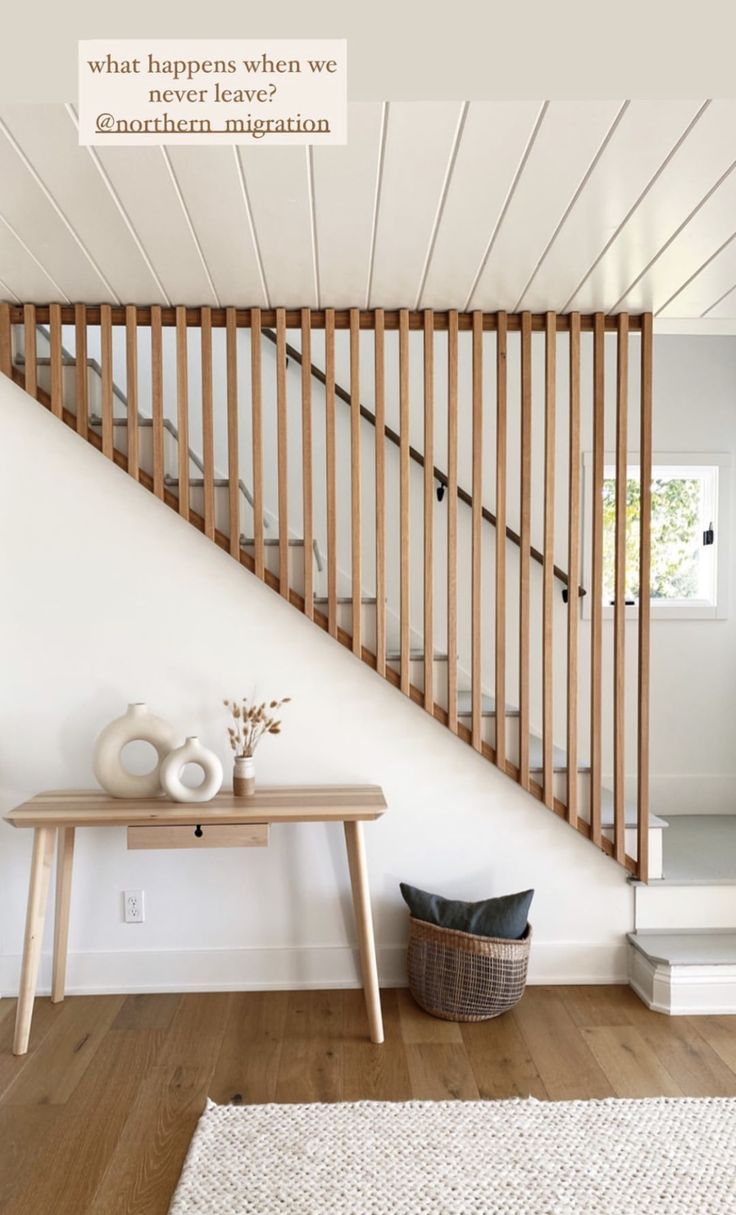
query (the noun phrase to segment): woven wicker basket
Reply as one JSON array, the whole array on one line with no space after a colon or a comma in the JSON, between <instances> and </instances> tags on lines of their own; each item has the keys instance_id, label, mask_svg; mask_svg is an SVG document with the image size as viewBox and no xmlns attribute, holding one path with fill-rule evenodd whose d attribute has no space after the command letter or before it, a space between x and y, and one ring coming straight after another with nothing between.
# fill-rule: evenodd
<instances>
[{"instance_id":1,"label":"woven wicker basket","mask_svg":"<svg viewBox=\"0 0 736 1215\"><path fill-rule=\"evenodd\" d=\"M492 1018L509 1010L520 1000L525 988L532 931L529 923L523 937L517 940L489 938L436 926L411 917L408 952L409 987L417 1003L426 1011L439 1018L454 1021L480 1021Z\"/></svg>"}]
</instances>

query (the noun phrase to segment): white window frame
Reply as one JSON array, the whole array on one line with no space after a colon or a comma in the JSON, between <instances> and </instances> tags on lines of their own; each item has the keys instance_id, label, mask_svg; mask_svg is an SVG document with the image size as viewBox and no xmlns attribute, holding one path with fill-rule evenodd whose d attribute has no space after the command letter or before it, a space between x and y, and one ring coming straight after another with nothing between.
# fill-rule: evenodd
<instances>
[{"instance_id":1,"label":"white window frame","mask_svg":"<svg viewBox=\"0 0 736 1215\"><path fill-rule=\"evenodd\" d=\"M731 453L655 452L652 457L652 467L666 466L694 470L707 467L718 469L717 516L713 521L715 532L716 604L690 601L663 603L651 600L651 621L725 619L729 616L731 528L731 472L733 460ZM587 590L591 584L592 546L591 542L593 453L585 450L582 454L582 495L584 507L582 545L584 586ZM584 619L591 619L592 597L588 592L582 599L582 615ZM628 454L629 469L637 476L639 465L639 453L631 450ZM625 606L625 617L633 619L638 618L638 604ZM606 451L604 455L604 467L615 466L615 452ZM613 618L614 612L612 605L603 603L603 619Z\"/></svg>"}]
</instances>

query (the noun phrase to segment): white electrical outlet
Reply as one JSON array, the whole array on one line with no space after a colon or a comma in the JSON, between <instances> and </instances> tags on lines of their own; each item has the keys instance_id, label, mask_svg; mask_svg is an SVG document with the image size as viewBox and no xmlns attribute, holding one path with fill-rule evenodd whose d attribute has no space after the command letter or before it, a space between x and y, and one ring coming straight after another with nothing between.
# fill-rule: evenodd
<instances>
[{"instance_id":1,"label":"white electrical outlet","mask_svg":"<svg viewBox=\"0 0 736 1215\"><path fill-rule=\"evenodd\" d=\"M140 890L123 891L124 917L125 923L143 923L145 918L144 901L144 892Z\"/></svg>"}]
</instances>

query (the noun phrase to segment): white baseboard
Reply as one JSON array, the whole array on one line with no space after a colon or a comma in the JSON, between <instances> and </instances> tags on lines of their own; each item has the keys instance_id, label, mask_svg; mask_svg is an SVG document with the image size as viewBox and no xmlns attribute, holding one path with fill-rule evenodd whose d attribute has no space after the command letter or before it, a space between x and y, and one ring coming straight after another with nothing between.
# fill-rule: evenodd
<instances>
[{"instance_id":1,"label":"white baseboard","mask_svg":"<svg viewBox=\"0 0 736 1215\"><path fill-rule=\"evenodd\" d=\"M357 951L347 946L190 950L176 949L71 953L68 960L67 991L70 995L81 994L238 990L347 988L360 986ZM532 944L529 978L531 984L594 984L627 982L627 951L624 939L608 943L542 942ZM378 946L379 982L386 987L406 985L406 945ZM0 957L0 995L17 995L21 961L19 954ZM51 983L51 956L42 956L38 988L39 994L49 994Z\"/></svg>"},{"instance_id":2,"label":"white baseboard","mask_svg":"<svg viewBox=\"0 0 736 1215\"><path fill-rule=\"evenodd\" d=\"M672 1016L687 1015L731 1015L736 1013L736 965L672 965L645 957L638 949L629 945L630 984L643 1003L652 1010Z\"/></svg>"}]
</instances>

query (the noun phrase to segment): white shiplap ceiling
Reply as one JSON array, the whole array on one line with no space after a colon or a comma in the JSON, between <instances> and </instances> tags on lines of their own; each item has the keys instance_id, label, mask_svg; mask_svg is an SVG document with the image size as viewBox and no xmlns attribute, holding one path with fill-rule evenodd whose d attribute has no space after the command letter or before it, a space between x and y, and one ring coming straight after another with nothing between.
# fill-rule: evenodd
<instances>
[{"instance_id":1,"label":"white shiplap ceiling","mask_svg":"<svg viewBox=\"0 0 736 1215\"><path fill-rule=\"evenodd\" d=\"M349 144L338 148L204 147L80 149L74 109L63 105L7 105L0 107L0 297L11 301L340 307L359 306L655 312L659 327L736 333L736 101L732 100L574 101L354 103L350 107Z\"/></svg>"}]
</instances>

